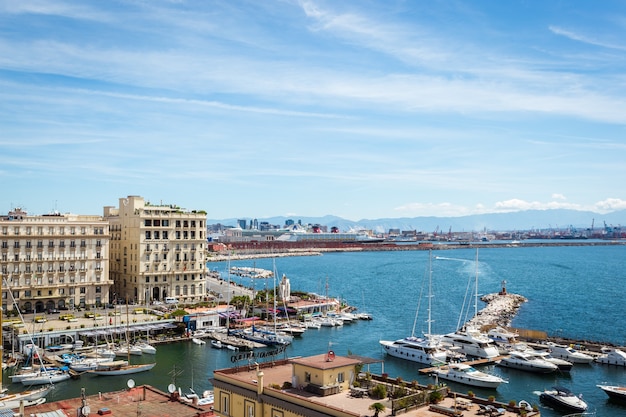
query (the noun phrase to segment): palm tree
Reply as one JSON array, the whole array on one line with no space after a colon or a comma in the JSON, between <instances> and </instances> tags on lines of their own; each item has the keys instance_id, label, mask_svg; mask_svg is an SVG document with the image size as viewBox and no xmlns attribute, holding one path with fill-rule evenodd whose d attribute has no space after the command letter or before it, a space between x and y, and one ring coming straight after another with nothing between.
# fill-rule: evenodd
<instances>
[{"instance_id":1,"label":"palm tree","mask_svg":"<svg viewBox=\"0 0 626 417\"><path fill-rule=\"evenodd\" d=\"M385 411L385 407L382 403L378 402L374 403L369 406L369 409L374 411L374 416L372 417L378 417L379 413L383 411Z\"/></svg>"}]
</instances>

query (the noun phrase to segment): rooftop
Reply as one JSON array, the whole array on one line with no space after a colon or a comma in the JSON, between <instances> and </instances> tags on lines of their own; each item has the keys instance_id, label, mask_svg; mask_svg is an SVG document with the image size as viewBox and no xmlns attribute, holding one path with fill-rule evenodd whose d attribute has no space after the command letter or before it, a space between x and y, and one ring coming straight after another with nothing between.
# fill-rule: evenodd
<instances>
[{"instance_id":1,"label":"rooftop","mask_svg":"<svg viewBox=\"0 0 626 417\"><path fill-rule=\"evenodd\" d=\"M282 387L284 382L290 382L292 377L292 367L294 362L306 365L312 365L318 367L330 364L338 365L337 361L345 360L344 365L359 361L353 358L337 356L333 362L326 362L326 354L309 357L302 357L261 364L260 369L263 373L264 391L277 390L292 398L294 402L308 401L338 410L351 413L357 416L367 416L374 412L368 408L374 403L379 402L385 406L385 411L379 414L380 417L390 415L392 406L390 398L381 399L371 398L366 394L362 396L355 395L351 390L345 390L335 394L321 396L307 391L299 387L295 387L287 389L271 388L274 383ZM251 390L256 391L258 382L257 367L250 365L214 371L216 376L222 374L239 382ZM471 401L462 394L454 395L444 398L438 405L455 410L455 404L461 415L470 416L476 415L480 409L479 403L490 404L486 399L475 399ZM439 412L429 410L428 405L411 410L401 415L408 417L440 417L444 415ZM517 413L504 410L500 417L520 417ZM504 408L503 406L494 403L495 407ZM539 413L533 415L538 417Z\"/></svg>"},{"instance_id":2,"label":"rooftop","mask_svg":"<svg viewBox=\"0 0 626 417\"><path fill-rule=\"evenodd\" d=\"M84 402L90 409L89 415L93 416L97 415L126 416L140 415L144 417L202 417L214 415L209 405L201 407L171 399L170 395L151 386L145 385L121 391L95 394L85 397ZM83 400L80 396L76 398L47 403L26 408L26 414L38 417L52 415L73 417L77 415L77 410L83 406Z\"/></svg>"}]
</instances>

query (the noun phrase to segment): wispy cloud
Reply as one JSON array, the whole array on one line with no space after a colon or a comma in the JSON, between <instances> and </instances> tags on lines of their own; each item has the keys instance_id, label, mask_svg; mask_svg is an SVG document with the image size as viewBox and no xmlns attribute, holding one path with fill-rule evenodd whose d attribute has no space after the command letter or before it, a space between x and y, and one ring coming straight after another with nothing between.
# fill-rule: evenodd
<instances>
[{"instance_id":1,"label":"wispy cloud","mask_svg":"<svg viewBox=\"0 0 626 417\"><path fill-rule=\"evenodd\" d=\"M614 44L598 40L588 36L584 35L556 26L549 26L549 30L555 34L561 36L565 37L571 40L591 45L609 49L613 49L622 51L626 50L626 44Z\"/></svg>"}]
</instances>

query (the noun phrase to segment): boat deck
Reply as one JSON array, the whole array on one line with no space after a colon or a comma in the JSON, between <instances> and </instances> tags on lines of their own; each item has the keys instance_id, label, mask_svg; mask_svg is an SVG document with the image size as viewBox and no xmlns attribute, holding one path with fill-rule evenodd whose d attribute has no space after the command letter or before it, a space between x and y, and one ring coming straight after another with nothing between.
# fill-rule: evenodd
<instances>
[{"instance_id":1,"label":"boat deck","mask_svg":"<svg viewBox=\"0 0 626 417\"><path fill-rule=\"evenodd\" d=\"M467 361L463 361L462 363L472 366L477 365L481 365L492 364L504 358L506 356L499 356L494 358L488 359L478 359ZM433 372L438 369L447 369L447 364L435 367L423 368L418 371L423 374L428 374Z\"/></svg>"}]
</instances>

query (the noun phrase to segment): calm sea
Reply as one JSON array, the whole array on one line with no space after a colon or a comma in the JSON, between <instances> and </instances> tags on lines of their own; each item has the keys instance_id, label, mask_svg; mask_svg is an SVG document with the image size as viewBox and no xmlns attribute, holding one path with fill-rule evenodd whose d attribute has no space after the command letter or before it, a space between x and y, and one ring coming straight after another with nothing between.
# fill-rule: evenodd
<instances>
[{"instance_id":1,"label":"calm sea","mask_svg":"<svg viewBox=\"0 0 626 417\"><path fill-rule=\"evenodd\" d=\"M589 246L555 247L481 248L476 262L476 250L466 249L433 251L432 272L433 287L432 312L432 332L439 333L455 331L459 322L470 318L474 310L474 279L478 275L478 293L483 294L498 292L504 280L509 292L523 295L528 299L512 322L514 327L542 330L554 335L626 345L626 329L624 296L626 268L626 246L597 247ZM284 273L290 280L292 289L343 298L350 304L373 315L375 319L337 328L310 329L287 349L287 356L304 356L322 353L330 348L339 355L351 353L385 360L384 371L409 381L434 382L430 377L418 373L419 365L384 356L379 344L380 339L391 340L426 331L426 289L428 269L428 252L418 251L393 252L333 253L320 256L232 261L231 266L247 266L274 270L274 263L280 279ZM539 404L538 392L555 385L564 385L576 393L581 393L597 416L626 416L626 406L609 401L596 384L626 385L626 369L596 364L575 366L571 373L544 376L492 366L483 368L509 380L495 391L450 384L455 391L466 392L470 389L480 396L496 395L498 401L523 400ZM193 386L196 392L211 388L208 380L213 370L232 366L230 351L213 349L188 343L158 346L157 366L151 373L131 375L137 384L150 384L164 390L173 382L184 391ZM79 396L81 386L90 394L126 387L127 377L97 377L85 375L79 380L60 383L50 400ZM231 276L231 280L239 280L243 285L272 288L273 281L258 281ZM208 263L209 268L226 273L227 263ZM564 415L541 406L542 415L548 417ZM369 367L374 374L382 372L381 363ZM460 315L470 305L470 316ZM485 305L479 301L478 310Z\"/></svg>"}]
</instances>

